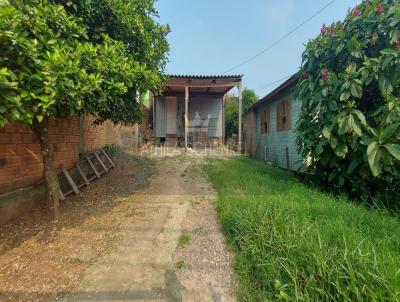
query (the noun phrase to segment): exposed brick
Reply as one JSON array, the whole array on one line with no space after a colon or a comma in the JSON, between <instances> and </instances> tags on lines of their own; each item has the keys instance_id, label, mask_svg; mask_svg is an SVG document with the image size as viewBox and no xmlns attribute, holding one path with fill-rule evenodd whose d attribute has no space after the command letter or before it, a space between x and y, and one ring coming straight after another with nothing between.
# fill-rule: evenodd
<instances>
[{"instance_id":1,"label":"exposed brick","mask_svg":"<svg viewBox=\"0 0 400 302\"><path fill-rule=\"evenodd\" d=\"M0 144L7 144L11 142L11 138L9 134L9 133L2 132L1 134L0 132Z\"/></svg>"},{"instance_id":2,"label":"exposed brick","mask_svg":"<svg viewBox=\"0 0 400 302\"><path fill-rule=\"evenodd\" d=\"M23 133L22 136L22 142L25 143L29 143L27 144L33 143L35 142L34 135L30 133Z\"/></svg>"},{"instance_id":3,"label":"exposed brick","mask_svg":"<svg viewBox=\"0 0 400 302\"><path fill-rule=\"evenodd\" d=\"M12 133L11 136L11 142L14 143L22 143L22 134L18 133Z\"/></svg>"},{"instance_id":4,"label":"exposed brick","mask_svg":"<svg viewBox=\"0 0 400 302\"><path fill-rule=\"evenodd\" d=\"M17 175L19 174L19 167L10 167L6 168L3 168L1 171L0 179L4 180L7 179L13 178Z\"/></svg>"},{"instance_id":5,"label":"exposed brick","mask_svg":"<svg viewBox=\"0 0 400 302\"><path fill-rule=\"evenodd\" d=\"M0 159L4 159L5 163L0 168L0 193L10 191L25 186L34 184L40 181L43 176L43 171L40 144L28 125L21 123L8 123L6 127L0 129ZM83 136L84 148L80 151L80 121L78 116L65 118L49 119L49 128L48 130L50 142L54 147L54 167L57 169L62 162L67 168L72 168L79 159L79 153L92 151L102 148L107 144L117 144L122 133L133 133L132 127L125 127L115 126L110 122L106 122L102 125L96 126L92 124L96 117L90 116L83 117Z\"/></svg>"}]
</instances>

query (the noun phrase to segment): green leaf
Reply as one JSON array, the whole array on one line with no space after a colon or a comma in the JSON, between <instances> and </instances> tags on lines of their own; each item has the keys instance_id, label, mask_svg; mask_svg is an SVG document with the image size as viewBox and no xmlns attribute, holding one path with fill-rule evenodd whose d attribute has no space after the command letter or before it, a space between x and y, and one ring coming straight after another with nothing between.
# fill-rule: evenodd
<instances>
[{"instance_id":1,"label":"green leaf","mask_svg":"<svg viewBox=\"0 0 400 302\"><path fill-rule=\"evenodd\" d=\"M333 126L331 125L325 125L322 131L323 136L327 139L330 140L331 134L331 133Z\"/></svg>"},{"instance_id":2,"label":"green leaf","mask_svg":"<svg viewBox=\"0 0 400 302\"><path fill-rule=\"evenodd\" d=\"M400 160L400 145L396 144L385 144L384 146L390 154L398 160Z\"/></svg>"},{"instance_id":3,"label":"green leaf","mask_svg":"<svg viewBox=\"0 0 400 302\"><path fill-rule=\"evenodd\" d=\"M359 163L359 161L357 160L352 160L352 161L349 166L346 173L348 174L352 174L357 167L358 167Z\"/></svg>"},{"instance_id":4,"label":"green leaf","mask_svg":"<svg viewBox=\"0 0 400 302\"><path fill-rule=\"evenodd\" d=\"M381 153L379 144L376 142L372 142L367 149L368 161L372 172L375 177L379 175L381 173L382 167L381 162L380 164Z\"/></svg>"},{"instance_id":5,"label":"green leaf","mask_svg":"<svg viewBox=\"0 0 400 302\"><path fill-rule=\"evenodd\" d=\"M382 96L387 97L392 93L393 89L392 85L390 81L387 77L383 75L383 76L380 77L379 82L380 90L382 94Z\"/></svg>"},{"instance_id":6,"label":"green leaf","mask_svg":"<svg viewBox=\"0 0 400 302\"><path fill-rule=\"evenodd\" d=\"M399 41L400 39L400 29L396 28L390 33L391 41L393 43L395 43Z\"/></svg>"},{"instance_id":7,"label":"green leaf","mask_svg":"<svg viewBox=\"0 0 400 302\"><path fill-rule=\"evenodd\" d=\"M343 143L339 143L336 148L335 151L335 153L338 157L345 158L345 157L348 152L348 147Z\"/></svg>"},{"instance_id":8,"label":"green leaf","mask_svg":"<svg viewBox=\"0 0 400 302\"><path fill-rule=\"evenodd\" d=\"M381 140L384 142L391 138L396 132L400 124L398 123L390 125L389 126L385 128L381 136Z\"/></svg>"},{"instance_id":9,"label":"green leaf","mask_svg":"<svg viewBox=\"0 0 400 302\"><path fill-rule=\"evenodd\" d=\"M362 135L362 131L360 122L356 119L354 119L353 129L355 134L358 136L361 136Z\"/></svg>"},{"instance_id":10,"label":"green leaf","mask_svg":"<svg viewBox=\"0 0 400 302\"><path fill-rule=\"evenodd\" d=\"M385 70L391 62L393 58L392 57L389 57L385 58L384 62L383 60L382 69L383 69Z\"/></svg>"},{"instance_id":11,"label":"green leaf","mask_svg":"<svg viewBox=\"0 0 400 302\"><path fill-rule=\"evenodd\" d=\"M20 120L21 116L20 117L20 112L16 109L14 107L11 111L13 119L16 120Z\"/></svg>"},{"instance_id":12,"label":"green leaf","mask_svg":"<svg viewBox=\"0 0 400 302\"><path fill-rule=\"evenodd\" d=\"M350 97L350 92L346 91L347 92L343 92L340 96L340 101L347 101Z\"/></svg>"},{"instance_id":13,"label":"green leaf","mask_svg":"<svg viewBox=\"0 0 400 302\"><path fill-rule=\"evenodd\" d=\"M321 153L322 155L324 144L323 142L320 142L315 149L314 154L317 156L319 156Z\"/></svg>"},{"instance_id":14,"label":"green leaf","mask_svg":"<svg viewBox=\"0 0 400 302\"><path fill-rule=\"evenodd\" d=\"M42 123L43 117L42 115L37 115L36 118L40 124L41 121Z\"/></svg>"},{"instance_id":15,"label":"green leaf","mask_svg":"<svg viewBox=\"0 0 400 302\"><path fill-rule=\"evenodd\" d=\"M357 110L353 110L353 112L357 117L363 126L366 126L367 124L366 119L364 115L361 111Z\"/></svg>"},{"instance_id":16,"label":"green leaf","mask_svg":"<svg viewBox=\"0 0 400 302\"><path fill-rule=\"evenodd\" d=\"M360 84L352 83L351 88L351 93L353 96L353 97L357 98L361 98L362 96L362 86L358 85Z\"/></svg>"}]
</instances>

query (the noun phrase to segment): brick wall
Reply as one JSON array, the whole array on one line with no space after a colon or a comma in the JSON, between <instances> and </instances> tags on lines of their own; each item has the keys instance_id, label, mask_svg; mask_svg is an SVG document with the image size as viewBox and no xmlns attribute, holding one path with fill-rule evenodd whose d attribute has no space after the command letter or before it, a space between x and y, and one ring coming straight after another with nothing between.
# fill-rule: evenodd
<instances>
[{"instance_id":1,"label":"brick wall","mask_svg":"<svg viewBox=\"0 0 400 302\"><path fill-rule=\"evenodd\" d=\"M0 193L11 191L19 188L37 183L43 178L43 170L39 143L29 126L21 123L9 123L4 128L0 128ZM79 122L77 117L70 117L62 119L54 119L49 121L49 139L54 147L54 166L58 167L61 163L70 168L79 158Z\"/></svg>"},{"instance_id":2,"label":"brick wall","mask_svg":"<svg viewBox=\"0 0 400 302\"><path fill-rule=\"evenodd\" d=\"M82 123L81 128L82 132L81 143L81 152L88 152L100 149L106 145L116 144L117 142L116 133L117 135L117 126L115 126L109 121L104 122L102 125L96 125L92 123L96 120L94 116L84 116L80 118Z\"/></svg>"},{"instance_id":3,"label":"brick wall","mask_svg":"<svg viewBox=\"0 0 400 302\"><path fill-rule=\"evenodd\" d=\"M115 126L112 122L108 121L101 125L97 126L93 124L95 117L91 116L73 117L55 119L49 120L49 141L53 144L54 152L54 167L57 168L62 164L68 168L72 167L79 159L79 154L101 149L106 145L117 145L125 149L131 149L137 146L134 126ZM38 183L43 179L43 169L41 155L40 145L32 131L28 125L21 123L9 123L3 128L0 127L0 194ZM149 123L146 116L143 123Z\"/></svg>"}]
</instances>

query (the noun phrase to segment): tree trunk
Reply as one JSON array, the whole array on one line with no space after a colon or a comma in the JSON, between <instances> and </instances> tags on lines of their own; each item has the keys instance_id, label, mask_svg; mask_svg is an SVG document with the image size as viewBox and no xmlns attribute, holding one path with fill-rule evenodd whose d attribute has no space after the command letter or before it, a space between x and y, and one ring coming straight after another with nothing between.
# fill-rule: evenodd
<instances>
[{"instance_id":1,"label":"tree trunk","mask_svg":"<svg viewBox=\"0 0 400 302\"><path fill-rule=\"evenodd\" d=\"M44 175L47 188L47 201L50 209L53 214L55 221L59 220L60 216L59 187L59 183L57 174L53 168L53 146L49 143L48 128L48 118L44 118L41 123L34 121L32 127L33 131L40 142L42 158L43 161Z\"/></svg>"}]
</instances>

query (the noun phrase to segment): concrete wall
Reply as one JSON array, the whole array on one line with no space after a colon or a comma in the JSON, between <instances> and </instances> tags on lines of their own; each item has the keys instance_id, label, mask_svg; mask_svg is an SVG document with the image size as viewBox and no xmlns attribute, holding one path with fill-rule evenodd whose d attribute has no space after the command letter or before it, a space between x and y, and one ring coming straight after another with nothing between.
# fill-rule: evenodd
<instances>
[{"instance_id":1,"label":"concrete wall","mask_svg":"<svg viewBox=\"0 0 400 302\"><path fill-rule=\"evenodd\" d=\"M269 161L283 168L287 168L293 170L299 170L302 166L303 161L301 155L297 152L296 141L296 135L295 131L301 108L301 102L294 100L291 93L291 88L287 88L277 96L263 104L262 104L255 108L256 134L256 147L255 154L256 158ZM287 99L292 99L291 124L291 129L288 131L277 131L276 114L277 105ZM270 132L261 134L261 114L268 106L271 110L270 121ZM287 159L286 148L288 148L289 165L288 166Z\"/></svg>"}]
</instances>

